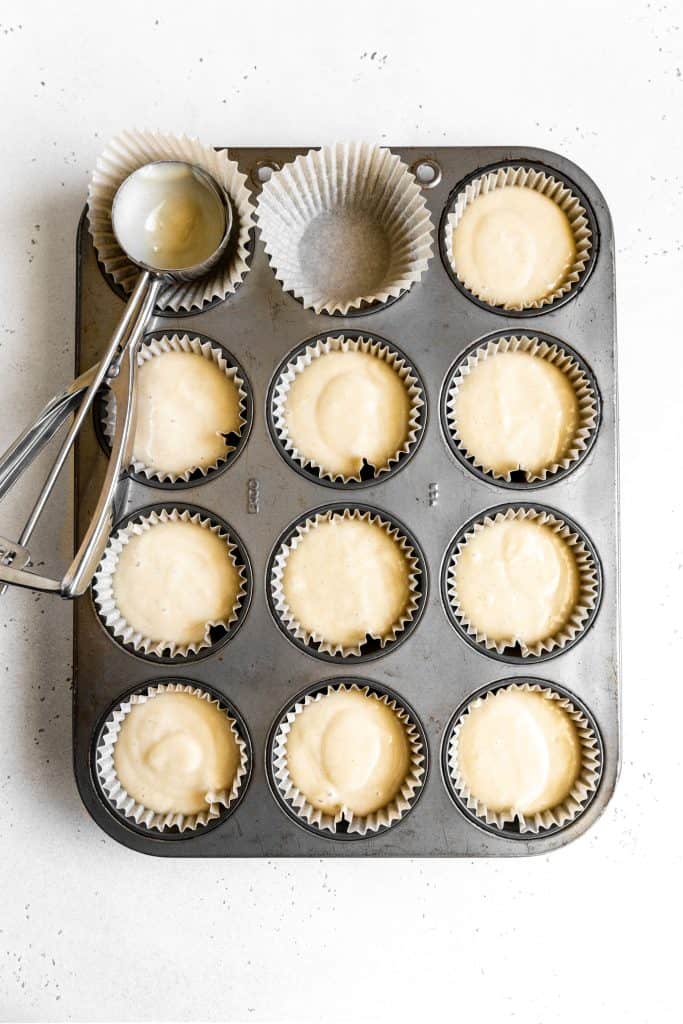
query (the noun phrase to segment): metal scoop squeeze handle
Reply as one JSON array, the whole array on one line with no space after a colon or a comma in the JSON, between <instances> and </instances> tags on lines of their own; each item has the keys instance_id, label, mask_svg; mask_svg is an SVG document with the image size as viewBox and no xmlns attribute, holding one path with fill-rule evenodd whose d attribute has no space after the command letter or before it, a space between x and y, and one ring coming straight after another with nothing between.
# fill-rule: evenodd
<instances>
[{"instance_id":1,"label":"metal scoop squeeze handle","mask_svg":"<svg viewBox=\"0 0 683 1024\"><path fill-rule=\"evenodd\" d=\"M135 380L137 369L137 348L154 308L163 280L145 272L141 277L140 285L147 290L137 319L119 357L112 368L116 373L110 386L116 401L117 419L108 468L95 511L76 555L63 578L61 592L63 597L68 598L79 596L85 592L97 567L110 533L113 520L113 508L116 491L121 475L127 468L131 460L134 436L136 393Z\"/></svg>"},{"instance_id":2,"label":"metal scoop squeeze handle","mask_svg":"<svg viewBox=\"0 0 683 1024\"><path fill-rule=\"evenodd\" d=\"M75 597L85 592L104 548L111 524L114 494L121 474L130 461L135 394L136 348L154 307L163 280L145 271L141 275L102 361L82 376L46 406L36 422L17 439L0 462L0 497L4 495L66 418L77 407L76 415L17 543L0 537L0 581L33 589L59 593L65 597ZM26 547L98 390L106 377L113 378L111 386L117 400L117 418L112 451L97 507L79 550L61 581L42 576L27 569L30 557Z\"/></svg>"},{"instance_id":3,"label":"metal scoop squeeze handle","mask_svg":"<svg viewBox=\"0 0 683 1024\"><path fill-rule=\"evenodd\" d=\"M6 451L0 460L0 500L5 496L19 477L59 429L71 413L77 409L98 367L99 363L86 371L61 393L50 400L43 409L34 423L25 429Z\"/></svg>"}]
</instances>

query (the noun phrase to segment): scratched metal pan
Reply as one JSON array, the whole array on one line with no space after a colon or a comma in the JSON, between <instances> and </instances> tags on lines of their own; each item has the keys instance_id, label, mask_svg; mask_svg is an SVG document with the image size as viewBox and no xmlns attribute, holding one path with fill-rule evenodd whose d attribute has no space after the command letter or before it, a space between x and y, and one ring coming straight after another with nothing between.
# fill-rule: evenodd
<instances>
[{"instance_id":1,"label":"scratched metal pan","mask_svg":"<svg viewBox=\"0 0 683 1024\"><path fill-rule=\"evenodd\" d=\"M253 423L248 440L225 471L178 490L176 501L210 510L240 537L252 569L253 591L249 610L235 636L199 661L154 664L121 647L103 627L89 596L75 602L73 734L75 776L84 804L99 826L120 843L141 852L176 857L251 857L516 856L546 853L571 841L593 824L612 796L620 758L618 517L614 249L611 216L599 189L577 165L548 151L517 147L390 148L411 166L429 165L433 179L422 186L438 236L447 205L460 184L479 169L501 162L528 161L555 172L579 190L589 205L596 242L594 261L570 300L528 317L501 313L476 303L451 279L437 245L424 278L396 302L346 318L314 314L281 289L256 233L251 269L235 295L197 315L155 318L149 330L197 332L224 345L247 374L253 397ZM568 827L532 838L508 837L482 828L454 804L440 771L444 733L454 713L472 693L503 678L524 678L529 674L576 694L598 726L604 756L601 786L584 813ZM576 522L599 557L603 586L598 614L580 641L544 664L502 663L463 639L444 610L440 582L445 552L463 525L486 510L513 500L548 505ZM300 827L271 792L268 738L279 714L298 693L340 675L390 689L412 709L426 738L430 767L418 801L396 827L346 843L323 831ZM253 776L236 811L217 825L176 843L131 827L105 803L93 775L93 743L104 715L123 693L156 677L184 679L209 686L241 711L253 745ZM293 642L277 624L268 599L266 569L276 541L308 510L344 502L372 508L404 526L420 548L429 582L419 621L403 643L388 646L381 657L333 665ZM439 403L449 368L476 340L503 332L551 335L576 352L598 385L602 419L590 450L574 471L527 493L504 488L458 459L445 441ZM416 451L395 473L346 492L323 484L312 475L293 470L272 438L267 403L273 376L285 357L308 339L346 329L383 339L407 355L425 386L427 402L423 435ZM83 217L78 229L76 373L95 363L119 314L122 299L103 277ZM76 528L80 535L92 512L107 458L92 423L81 433L76 462ZM117 520L149 505L173 502L174 491L131 476L122 484L117 504ZM257 195L263 168L283 165L305 149L231 149Z\"/></svg>"}]
</instances>

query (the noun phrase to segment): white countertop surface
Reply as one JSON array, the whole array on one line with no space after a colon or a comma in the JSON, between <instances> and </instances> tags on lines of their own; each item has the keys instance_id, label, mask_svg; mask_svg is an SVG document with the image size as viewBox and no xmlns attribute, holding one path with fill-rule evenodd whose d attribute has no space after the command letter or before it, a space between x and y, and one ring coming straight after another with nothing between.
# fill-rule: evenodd
<instances>
[{"instance_id":1,"label":"white countertop surface","mask_svg":"<svg viewBox=\"0 0 683 1024\"><path fill-rule=\"evenodd\" d=\"M680 735L682 564L680 445L683 374L680 299L683 282L683 3L648 2L503 3L276 3L115 3L106 17L102 4L4 1L0 7L0 92L4 121L0 184L0 451L60 385L73 377L74 238L90 172L104 140L127 125L183 131L220 144L306 144L358 137L403 145L514 143L553 148L582 165L607 195L616 225L620 372L623 577L624 759L617 795L589 834L550 857L505 861L172 861L135 856L100 833L80 803L71 771L71 607L55 599L15 591L1 599L0 630L0 1018L4 1021L357 1021L469 1019L543 1024L576 1021L667 1022L679 1013L680 948L673 929L681 912ZM50 566L65 565L71 550L70 483L66 481L35 544ZM40 476L33 474L0 508L0 532L15 536Z\"/></svg>"}]
</instances>

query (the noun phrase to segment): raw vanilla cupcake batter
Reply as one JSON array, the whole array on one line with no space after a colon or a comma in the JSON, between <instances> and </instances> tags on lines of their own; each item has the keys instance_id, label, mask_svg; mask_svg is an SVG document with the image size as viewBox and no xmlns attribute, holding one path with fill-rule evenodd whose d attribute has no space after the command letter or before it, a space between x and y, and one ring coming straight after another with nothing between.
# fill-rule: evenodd
<instances>
[{"instance_id":1,"label":"raw vanilla cupcake batter","mask_svg":"<svg viewBox=\"0 0 683 1024\"><path fill-rule=\"evenodd\" d=\"M195 814L208 808L207 794L230 789L240 762L240 751L228 717L217 705L195 694L167 691L134 705L123 720L113 753L115 771L125 791L144 807L159 813Z\"/></svg>"},{"instance_id":2,"label":"raw vanilla cupcake batter","mask_svg":"<svg viewBox=\"0 0 683 1024\"><path fill-rule=\"evenodd\" d=\"M282 581L284 595L292 617L306 631L331 644L354 648L368 637L386 638L399 623L409 603L410 595L409 566L399 544L381 525L358 518L351 519L335 514L311 527L288 555Z\"/></svg>"},{"instance_id":3,"label":"raw vanilla cupcake batter","mask_svg":"<svg viewBox=\"0 0 683 1024\"><path fill-rule=\"evenodd\" d=\"M554 293L564 282L576 258L576 246L568 217L554 201L536 190L524 186L510 185L482 193L466 206L461 219L453 230L452 247L454 268L459 278L474 295L487 303L515 308L528 307Z\"/></svg>"},{"instance_id":4,"label":"raw vanilla cupcake batter","mask_svg":"<svg viewBox=\"0 0 683 1024\"><path fill-rule=\"evenodd\" d=\"M527 519L506 519L486 525L468 538L456 561L454 574L455 605L480 634L497 643L531 645L551 638L566 624L576 604L579 582L576 560L567 543L549 526Z\"/></svg>"},{"instance_id":5,"label":"raw vanilla cupcake batter","mask_svg":"<svg viewBox=\"0 0 683 1024\"><path fill-rule=\"evenodd\" d=\"M578 402L575 391L565 374L546 359L520 351L497 352L479 361L463 378L456 391L453 409L453 423L463 448L485 469L503 475L519 469L535 474L556 464L567 454L575 437L578 419Z\"/></svg>"},{"instance_id":6,"label":"raw vanilla cupcake batter","mask_svg":"<svg viewBox=\"0 0 683 1024\"><path fill-rule=\"evenodd\" d=\"M361 351L330 351L316 358L295 377L288 392L285 407L285 418L288 438L304 458L314 462L329 474L353 477L359 473L365 460L377 470L386 467L391 459L398 454L408 438L411 403L407 389L394 367L381 358Z\"/></svg>"},{"instance_id":7,"label":"raw vanilla cupcake batter","mask_svg":"<svg viewBox=\"0 0 683 1024\"><path fill-rule=\"evenodd\" d=\"M517 813L529 815L556 807L566 799L579 775L581 764L581 746L574 722L558 701L541 693L513 690L499 690L470 709L463 719L458 738L457 773L459 783L464 784L474 797L491 811Z\"/></svg>"},{"instance_id":8,"label":"raw vanilla cupcake batter","mask_svg":"<svg viewBox=\"0 0 683 1024\"><path fill-rule=\"evenodd\" d=\"M159 269L177 270L196 266L211 256L221 243L226 224L225 212L217 194L190 165L155 161L138 170L122 188L115 210L115 231L123 249L135 259Z\"/></svg>"},{"instance_id":9,"label":"raw vanilla cupcake batter","mask_svg":"<svg viewBox=\"0 0 683 1024\"><path fill-rule=\"evenodd\" d=\"M210 359L193 352L169 351L145 360L138 370L136 424L133 451L134 460L159 473L178 475L200 468L208 469L227 454L228 449L224 435L237 432L240 427L240 399L237 384Z\"/></svg>"},{"instance_id":10,"label":"raw vanilla cupcake batter","mask_svg":"<svg viewBox=\"0 0 683 1024\"><path fill-rule=\"evenodd\" d=\"M356 691L334 691L305 706L294 719L287 741L287 766L291 779L312 806L328 814L335 814L344 808L360 816L365 816L387 805L397 794L409 771L410 761L409 745L404 726L394 711L376 697Z\"/></svg>"},{"instance_id":11,"label":"raw vanilla cupcake batter","mask_svg":"<svg viewBox=\"0 0 683 1024\"><path fill-rule=\"evenodd\" d=\"M124 545L113 574L113 592L117 607L126 622L144 637L158 643L185 645L203 642L210 624L229 621L235 605L241 584L239 572L232 559L226 542L208 528L192 522L177 520L157 523L135 535Z\"/></svg>"}]
</instances>

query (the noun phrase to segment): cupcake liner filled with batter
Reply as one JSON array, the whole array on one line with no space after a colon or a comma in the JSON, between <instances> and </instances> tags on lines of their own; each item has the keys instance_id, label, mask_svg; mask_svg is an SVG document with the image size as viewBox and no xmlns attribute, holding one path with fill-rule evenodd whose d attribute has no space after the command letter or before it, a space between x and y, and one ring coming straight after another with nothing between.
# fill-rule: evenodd
<instances>
[{"instance_id":1,"label":"cupcake liner filled with batter","mask_svg":"<svg viewBox=\"0 0 683 1024\"><path fill-rule=\"evenodd\" d=\"M250 233L254 224L254 208L246 177L229 157L227 151L203 145L196 139L159 132L129 130L112 139L98 159L89 187L88 200L88 222L98 258L107 275L127 293L131 292L140 272L128 259L114 236L111 217L112 203L117 189L132 172L149 163L166 160L186 162L198 166L212 177L229 197L233 216L233 225L226 253L211 271L196 281L172 283L161 290L157 305L162 312L175 313L199 311L215 301L224 299L238 288L247 272L250 249Z\"/></svg>"},{"instance_id":2,"label":"cupcake liner filled with batter","mask_svg":"<svg viewBox=\"0 0 683 1024\"><path fill-rule=\"evenodd\" d=\"M579 639L594 619L599 602L601 585L599 563L587 540L560 516L549 510L526 506L506 506L480 517L455 540L444 564L444 596L451 619L464 636L483 651L510 661L545 657L564 649Z\"/></svg>"},{"instance_id":3,"label":"cupcake liner filled with batter","mask_svg":"<svg viewBox=\"0 0 683 1024\"><path fill-rule=\"evenodd\" d=\"M171 334L146 339L138 350L136 427L131 470L149 480L172 483L187 482L194 477L199 482L220 468L240 446L248 427L248 384L238 368L228 362L223 349L206 338L185 334ZM102 431L109 445L114 435L116 422L116 403L111 391L106 391L103 404ZM155 370L156 378L149 376Z\"/></svg>"},{"instance_id":4,"label":"cupcake liner filled with batter","mask_svg":"<svg viewBox=\"0 0 683 1024\"><path fill-rule=\"evenodd\" d=\"M250 770L250 751L238 723L215 696L193 685L180 681L149 685L125 698L110 711L98 737L95 753L95 768L98 781L106 799L119 814L141 827L162 832L177 828L178 832L193 831L228 815L243 795ZM160 701L153 714L147 713L152 701ZM153 803L154 807L146 806L144 800Z\"/></svg>"},{"instance_id":5,"label":"cupcake liner filled with batter","mask_svg":"<svg viewBox=\"0 0 683 1024\"><path fill-rule=\"evenodd\" d=\"M527 681L492 688L470 700L445 738L449 781L456 800L482 823L500 831L532 837L567 826L585 810L599 786L603 761L601 746L595 727L584 712L567 696L542 683Z\"/></svg>"},{"instance_id":6,"label":"cupcake liner filled with batter","mask_svg":"<svg viewBox=\"0 0 683 1024\"><path fill-rule=\"evenodd\" d=\"M451 375L444 395L446 423L453 448L468 464L496 480L532 484L543 483L575 466L586 453L596 434L599 416L599 401L596 386L579 362L555 339L523 335L506 335L493 338L474 348L459 361Z\"/></svg>"},{"instance_id":7,"label":"cupcake liner filled with batter","mask_svg":"<svg viewBox=\"0 0 683 1024\"><path fill-rule=\"evenodd\" d=\"M273 781L283 805L295 818L332 836L349 835L366 836L388 828L400 821L416 802L425 780L427 765L427 750L421 731L398 697L390 692L375 691L371 685L333 681L328 685L301 697L283 716L277 724L269 753Z\"/></svg>"},{"instance_id":8,"label":"cupcake liner filled with batter","mask_svg":"<svg viewBox=\"0 0 683 1024\"><path fill-rule=\"evenodd\" d=\"M168 660L193 656L232 636L243 620L251 587L248 568L238 543L205 511L163 507L142 512L112 534L93 580L93 596L98 615L113 638L136 653Z\"/></svg>"},{"instance_id":9,"label":"cupcake liner filled with batter","mask_svg":"<svg viewBox=\"0 0 683 1024\"><path fill-rule=\"evenodd\" d=\"M312 341L285 365L273 383L271 408L275 439L288 457L316 478L346 485L372 481L386 476L409 456L415 448L424 426L425 412L424 390L416 373L404 357L383 341L359 335L340 334Z\"/></svg>"},{"instance_id":10,"label":"cupcake liner filled with batter","mask_svg":"<svg viewBox=\"0 0 683 1024\"><path fill-rule=\"evenodd\" d=\"M268 576L272 610L287 635L307 652L332 657L372 657L406 636L424 606L426 579L423 560L401 528L374 511L346 507L318 511L301 520L277 547L269 563Z\"/></svg>"},{"instance_id":11,"label":"cupcake liner filled with batter","mask_svg":"<svg viewBox=\"0 0 683 1024\"><path fill-rule=\"evenodd\" d=\"M466 292L490 307L511 312L543 310L570 293L586 275L596 242L585 203L562 178L535 167L513 165L498 167L472 179L453 199L444 221L441 241L444 257L451 272Z\"/></svg>"},{"instance_id":12,"label":"cupcake liner filled with batter","mask_svg":"<svg viewBox=\"0 0 683 1024\"><path fill-rule=\"evenodd\" d=\"M420 279L432 254L433 225L421 190L408 166L388 150L369 143L339 143L310 151L274 173L264 185L258 201L257 217L261 236L272 267L284 290L318 313L341 314L395 299Z\"/></svg>"}]
</instances>

